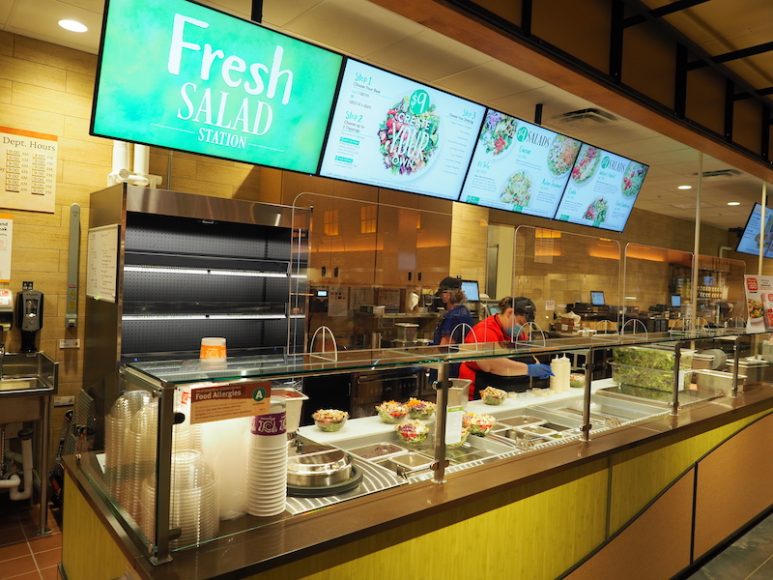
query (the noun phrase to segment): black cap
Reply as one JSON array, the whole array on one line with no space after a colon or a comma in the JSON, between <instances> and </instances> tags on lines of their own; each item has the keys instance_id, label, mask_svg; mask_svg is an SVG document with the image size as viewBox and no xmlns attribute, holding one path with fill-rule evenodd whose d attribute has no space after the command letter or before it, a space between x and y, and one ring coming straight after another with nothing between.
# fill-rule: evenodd
<instances>
[{"instance_id":1,"label":"black cap","mask_svg":"<svg viewBox=\"0 0 773 580\"><path fill-rule=\"evenodd\" d=\"M444 278L439 285L439 290L456 290L461 289L461 279L449 276Z\"/></svg>"},{"instance_id":2,"label":"black cap","mask_svg":"<svg viewBox=\"0 0 773 580\"><path fill-rule=\"evenodd\" d=\"M536 307L533 301L526 297L521 296L513 299L514 306L513 307L515 313L522 315L529 321L533 321L535 316Z\"/></svg>"}]
</instances>

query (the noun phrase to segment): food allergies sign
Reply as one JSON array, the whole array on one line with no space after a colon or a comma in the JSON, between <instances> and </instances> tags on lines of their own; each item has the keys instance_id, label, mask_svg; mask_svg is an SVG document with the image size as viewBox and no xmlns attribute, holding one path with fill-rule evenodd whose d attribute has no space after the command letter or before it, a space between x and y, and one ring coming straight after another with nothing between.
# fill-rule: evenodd
<instances>
[{"instance_id":1,"label":"food allergies sign","mask_svg":"<svg viewBox=\"0 0 773 580\"><path fill-rule=\"evenodd\" d=\"M185 0L109 0L106 12L91 130L92 134L309 173L316 171L342 61L340 55Z\"/></svg>"}]
</instances>

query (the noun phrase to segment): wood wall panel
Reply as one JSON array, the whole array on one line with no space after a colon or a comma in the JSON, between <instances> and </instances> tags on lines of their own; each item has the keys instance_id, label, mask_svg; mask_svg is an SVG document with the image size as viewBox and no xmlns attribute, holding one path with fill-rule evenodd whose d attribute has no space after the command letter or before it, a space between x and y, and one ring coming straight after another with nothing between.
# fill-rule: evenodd
<instances>
[{"instance_id":1,"label":"wood wall panel","mask_svg":"<svg viewBox=\"0 0 773 580\"><path fill-rule=\"evenodd\" d=\"M695 470L691 470L667 491L639 518L624 530L614 540L566 578L573 580L590 580L619 577L623 573L627 579L667 578L690 564L690 543L692 518L692 497Z\"/></svg>"},{"instance_id":2,"label":"wood wall panel","mask_svg":"<svg viewBox=\"0 0 773 580\"><path fill-rule=\"evenodd\" d=\"M746 425L754 421L759 415L739 420L716 429L665 447L657 441L638 448L616 454L613 458L611 478L611 495L612 499L609 516L609 534L614 533L649 502L658 493L703 455Z\"/></svg>"},{"instance_id":3,"label":"wood wall panel","mask_svg":"<svg viewBox=\"0 0 773 580\"><path fill-rule=\"evenodd\" d=\"M668 107L673 108L674 102L674 86L676 54L676 47L675 42L664 36L656 23L645 22L625 29L623 44L622 82L654 100Z\"/></svg>"},{"instance_id":4,"label":"wood wall panel","mask_svg":"<svg viewBox=\"0 0 773 580\"><path fill-rule=\"evenodd\" d=\"M769 415L733 437L699 464L696 506L695 558L699 557L737 530L740 524L748 521L770 507L773 500L773 413Z\"/></svg>"}]
</instances>

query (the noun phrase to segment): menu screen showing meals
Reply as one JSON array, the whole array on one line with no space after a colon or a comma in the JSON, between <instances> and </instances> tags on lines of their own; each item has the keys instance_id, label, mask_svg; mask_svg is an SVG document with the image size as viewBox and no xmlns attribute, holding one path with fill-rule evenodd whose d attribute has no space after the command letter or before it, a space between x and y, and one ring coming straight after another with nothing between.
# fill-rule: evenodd
<instances>
[{"instance_id":1,"label":"menu screen showing meals","mask_svg":"<svg viewBox=\"0 0 773 580\"><path fill-rule=\"evenodd\" d=\"M619 232L623 230L648 171L648 166L592 146L587 144L583 144L571 172L570 177L556 214L555 219Z\"/></svg>"},{"instance_id":2,"label":"menu screen showing meals","mask_svg":"<svg viewBox=\"0 0 773 580\"><path fill-rule=\"evenodd\" d=\"M756 203L748 219L737 247L738 252L755 255L759 255L759 245L761 226L761 205ZM768 258L773 257L773 209L766 207L765 218L766 225L765 230L765 236L763 242L764 256Z\"/></svg>"},{"instance_id":3,"label":"menu screen showing meals","mask_svg":"<svg viewBox=\"0 0 773 580\"><path fill-rule=\"evenodd\" d=\"M369 184L453 200L458 198L482 119L484 107L410 80L353 60L348 60L345 69L322 162L320 174L327 177Z\"/></svg>"},{"instance_id":4,"label":"menu screen showing meals","mask_svg":"<svg viewBox=\"0 0 773 580\"><path fill-rule=\"evenodd\" d=\"M462 192L460 201L473 204L548 218L553 218L569 175L581 145L579 141L493 110L488 109Z\"/></svg>"}]
</instances>

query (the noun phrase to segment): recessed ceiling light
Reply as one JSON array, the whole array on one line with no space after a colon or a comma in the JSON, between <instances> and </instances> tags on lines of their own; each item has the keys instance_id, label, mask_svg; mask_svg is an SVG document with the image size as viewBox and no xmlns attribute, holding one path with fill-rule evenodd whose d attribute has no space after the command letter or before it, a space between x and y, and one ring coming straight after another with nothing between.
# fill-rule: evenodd
<instances>
[{"instance_id":1,"label":"recessed ceiling light","mask_svg":"<svg viewBox=\"0 0 773 580\"><path fill-rule=\"evenodd\" d=\"M88 27L82 23L78 21L70 19L63 19L58 22L59 26L66 30L73 32L80 33L86 32L88 29Z\"/></svg>"},{"instance_id":2,"label":"recessed ceiling light","mask_svg":"<svg viewBox=\"0 0 773 580\"><path fill-rule=\"evenodd\" d=\"M677 189L682 190L688 190L692 189L692 186L690 185L679 185L677 188Z\"/></svg>"},{"instance_id":3,"label":"recessed ceiling light","mask_svg":"<svg viewBox=\"0 0 773 580\"><path fill-rule=\"evenodd\" d=\"M727 202L727 205L730 206L739 206L740 204L740 202L734 201L730 201L732 202Z\"/></svg>"}]
</instances>

